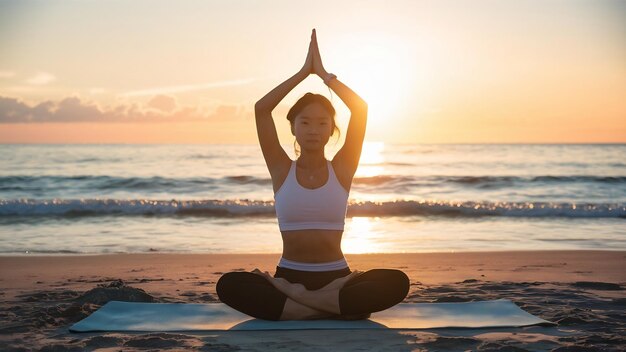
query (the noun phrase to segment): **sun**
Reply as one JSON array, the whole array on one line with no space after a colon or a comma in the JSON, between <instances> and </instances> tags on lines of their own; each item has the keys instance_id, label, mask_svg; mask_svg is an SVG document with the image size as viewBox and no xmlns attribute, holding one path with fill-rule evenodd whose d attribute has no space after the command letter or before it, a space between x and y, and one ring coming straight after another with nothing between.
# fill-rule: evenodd
<instances>
[{"instance_id":1,"label":"sun","mask_svg":"<svg viewBox=\"0 0 626 352\"><path fill-rule=\"evenodd\" d=\"M412 85L411 80L413 69L411 49L396 36L373 32L346 34L336 39L328 52L337 55L329 58L350 87L368 103L368 121L379 127L388 126L390 121L403 112L403 108L407 103L411 95Z\"/></svg>"}]
</instances>

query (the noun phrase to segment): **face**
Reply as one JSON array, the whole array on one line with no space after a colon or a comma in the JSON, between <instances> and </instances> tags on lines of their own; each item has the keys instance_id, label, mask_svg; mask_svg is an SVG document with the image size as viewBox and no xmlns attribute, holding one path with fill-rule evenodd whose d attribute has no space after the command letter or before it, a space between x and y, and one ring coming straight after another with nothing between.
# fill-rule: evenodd
<instances>
[{"instance_id":1,"label":"face","mask_svg":"<svg viewBox=\"0 0 626 352\"><path fill-rule=\"evenodd\" d=\"M314 103L307 106L296 116L292 130L292 132L295 136L298 143L302 149L312 150L323 149L330 137L332 132L332 117L328 111L323 108L320 104Z\"/></svg>"}]
</instances>

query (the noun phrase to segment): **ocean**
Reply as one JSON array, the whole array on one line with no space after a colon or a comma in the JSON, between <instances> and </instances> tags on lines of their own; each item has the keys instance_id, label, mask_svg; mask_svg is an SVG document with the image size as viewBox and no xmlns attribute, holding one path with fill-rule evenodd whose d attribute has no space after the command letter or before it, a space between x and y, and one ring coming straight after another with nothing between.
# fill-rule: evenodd
<instances>
[{"instance_id":1,"label":"ocean","mask_svg":"<svg viewBox=\"0 0 626 352\"><path fill-rule=\"evenodd\" d=\"M0 254L85 254L163 252L196 253L281 253L282 244L274 209L271 181L259 145L95 145L0 145ZM342 248L347 253L448 252L479 251L567 249L626 250L626 145L518 144L478 144L396 145L378 142L366 143L351 191ZM293 146L285 145L285 150L294 158ZM326 157L331 159L335 152L330 146Z\"/></svg>"}]
</instances>

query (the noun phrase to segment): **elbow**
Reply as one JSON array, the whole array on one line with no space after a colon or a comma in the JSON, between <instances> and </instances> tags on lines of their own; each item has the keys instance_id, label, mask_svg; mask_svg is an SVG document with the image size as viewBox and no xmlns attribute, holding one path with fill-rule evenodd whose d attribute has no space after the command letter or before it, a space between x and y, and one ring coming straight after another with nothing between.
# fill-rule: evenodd
<instances>
[{"instance_id":1,"label":"elbow","mask_svg":"<svg viewBox=\"0 0 626 352\"><path fill-rule=\"evenodd\" d=\"M353 112L355 112L363 114L367 114L368 108L368 104L364 101L360 101L359 103L355 104L353 108L350 110Z\"/></svg>"},{"instance_id":2,"label":"elbow","mask_svg":"<svg viewBox=\"0 0 626 352\"><path fill-rule=\"evenodd\" d=\"M270 111L272 110L260 101L259 101L255 103L254 108L255 112L263 112Z\"/></svg>"}]
</instances>

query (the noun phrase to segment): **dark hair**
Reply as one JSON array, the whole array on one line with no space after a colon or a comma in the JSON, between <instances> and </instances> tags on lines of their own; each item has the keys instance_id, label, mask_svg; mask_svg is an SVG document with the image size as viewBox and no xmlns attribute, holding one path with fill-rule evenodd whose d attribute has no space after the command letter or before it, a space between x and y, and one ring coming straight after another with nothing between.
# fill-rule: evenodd
<instances>
[{"instance_id":1,"label":"dark hair","mask_svg":"<svg viewBox=\"0 0 626 352\"><path fill-rule=\"evenodd\" d=\"M297 115L306 107L311 104L317 103L321 105L331 116L331 137L336 130L339 134L340 131L336 124L335 119L336 112L331 102L327 98L322 95L308 92L297 101L290 109L287 114L287 119L290 123L291 127L293 128L295 121ZM295 148L297 143L298 142L294 141L294 149L296 150L296 154L299 154L299 150Z\"/></svg>"}]
</instances>

